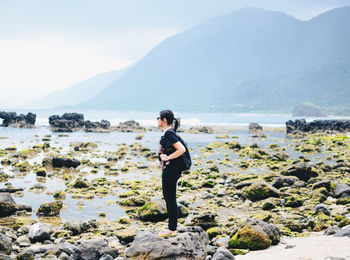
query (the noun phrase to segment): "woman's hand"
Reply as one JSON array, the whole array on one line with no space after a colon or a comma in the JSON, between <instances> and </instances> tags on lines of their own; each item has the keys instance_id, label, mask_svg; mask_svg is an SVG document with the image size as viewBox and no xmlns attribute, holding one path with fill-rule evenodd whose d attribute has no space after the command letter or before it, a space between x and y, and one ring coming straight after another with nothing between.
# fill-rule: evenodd
<instances>
[{"instance_id":1,"label":"woman's hand","mask_svg":"<svg viewBox=\"0 0 350 260\"><path fill-rule=\"evenodd\" d=\"M168 161L168 156L165 154L160 154L160 157L162 161Z\"/></svg>"}]
</instances>

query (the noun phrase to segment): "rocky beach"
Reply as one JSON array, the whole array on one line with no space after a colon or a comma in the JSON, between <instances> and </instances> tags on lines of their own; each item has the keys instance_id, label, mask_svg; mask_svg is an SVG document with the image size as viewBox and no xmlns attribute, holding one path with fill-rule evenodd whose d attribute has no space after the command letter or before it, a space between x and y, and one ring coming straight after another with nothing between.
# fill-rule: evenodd
<instances>
[{"instance_id":1,"label":"rocky beach","mask_svg":"<svg viewBox=\"0 0 350 260\"><path fill-rule=\"evenodd\" d=\"M95 122L85 121L83 117L69 115L52 117L50 127L24 128L0 127L0 259L209 259L342 259L349 259L350 229L350 133L342 131L331 132L328 126L326 134L319 131L302 131L297 122L290 123L298 133L294 135L287 134L286 128L262 128L256 124L241 128L226 126L201 126L182 129L179 134L186 140L190 149L193 165L190 170L183 173L178 183L179 234L169 238L159 238L156 232L167 224L165 202L162 198L161 175L157 154L158 142L162 133L154 127L143 126L132 120L112 127L108 121ZM66 122L75 117L79 122Z\"/></svg>"}]
</instances>

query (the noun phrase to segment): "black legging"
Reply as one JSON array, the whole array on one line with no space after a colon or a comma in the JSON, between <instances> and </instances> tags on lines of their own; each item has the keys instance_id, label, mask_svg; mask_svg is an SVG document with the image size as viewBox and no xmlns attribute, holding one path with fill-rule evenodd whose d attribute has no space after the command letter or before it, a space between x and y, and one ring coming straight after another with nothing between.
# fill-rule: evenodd
<instances>
[{"instance_id":1,"label":"black legging","mask_svg":"<svg viewBox=\"0 0 350 260\"><path fill-rule=\"evenodd\" d=\"M166 168L162 170L162 185L163 195L166 202L167 209L169 221L168 226L169 229L173 231L177 229L177 225L178 211L176 199L176 192L177 182L181 175L181 171L175 166L177 165L173 165L169 164Z\"/></svg>"}]
</instances>

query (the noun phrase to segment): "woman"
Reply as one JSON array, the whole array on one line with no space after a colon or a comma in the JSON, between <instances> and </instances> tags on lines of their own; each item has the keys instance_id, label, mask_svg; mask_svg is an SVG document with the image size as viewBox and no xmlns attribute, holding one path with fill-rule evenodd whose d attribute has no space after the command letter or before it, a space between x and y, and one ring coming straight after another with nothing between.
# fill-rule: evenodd
<instances>
[{"instance_id":1,"label":"woman","mask_svg":"<svg viewBox=\"0 0 350 260\"><path fill-rule=\"evenodd\" d=\"M185 146L181 143L179 138L175 133L180 124L179 119L174 118L173 112L169 110L162 110L158 119L158 127L162 128L165 134L161 137L160 144L160 148L159 152L162 169L162 185L163 195L166 203L169 221L168 223L168 227L160 231L158 235L162 237L176 235L177 223L177 213L176 190L177 182L181 175L180 165L181 161L180 157L186 150ZM174 128L171 127L174 122Z\"/></svg>"}]
</instances>

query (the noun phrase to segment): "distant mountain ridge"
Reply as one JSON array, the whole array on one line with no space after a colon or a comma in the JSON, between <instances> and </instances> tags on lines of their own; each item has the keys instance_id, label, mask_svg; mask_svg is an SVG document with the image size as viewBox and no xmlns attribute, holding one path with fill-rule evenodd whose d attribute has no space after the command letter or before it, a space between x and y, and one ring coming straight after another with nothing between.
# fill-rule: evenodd
<instances>
[{"instance_id":1,"label":"distant mountain ridge","mask_svg":"<svg viewBox=\"0 0 350 260\"><path fill-rule=\"evenodd\" d=\"M268 11L257 8L244 8L229 14L213 18L186 31L164 40L132 68L94 97L78 106L82 108L125 110L158 110L164 108L171 108L175 110L229 112L291 112L295 105L307 101L322 107L326 106L331 109L342 108L349 106L346 100L350 100L350 41L350 7L343 7L326 12L308 21L302 21L280 12Z\"/></svg>"},{"instance_id":2,"label":"distant mountain ridge","mask_svg":"<svg viewBox=\"0 0 350 260\"><path fill-rule=\"evenodd\" d=\"M100 74L72 85L62 90L55 91L41 98L31 102L25 106L32 109L45 109L58 107L65 106L69 106L76 105L83 102L87 101L95 96L124 73L127 69L120 69L107 72Z\"/></svg>"}]
</instances>

